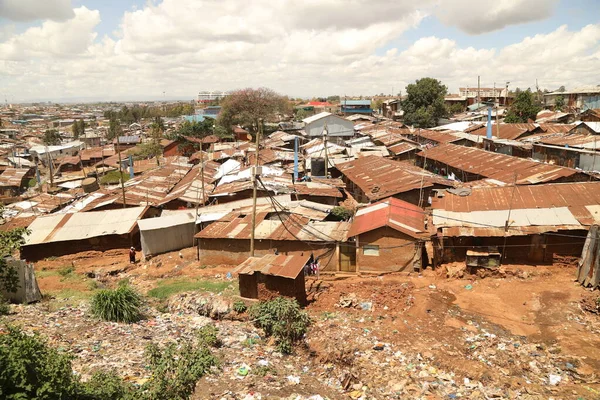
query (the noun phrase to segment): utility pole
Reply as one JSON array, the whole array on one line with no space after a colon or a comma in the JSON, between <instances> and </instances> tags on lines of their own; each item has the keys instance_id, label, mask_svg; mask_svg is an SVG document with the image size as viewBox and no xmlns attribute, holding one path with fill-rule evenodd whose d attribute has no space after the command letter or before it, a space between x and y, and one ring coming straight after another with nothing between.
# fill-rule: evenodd
<instances>
[{"instance_id":1,"label":"utility pole","mask_svg":"<svg viewBox=\"0 0 600 400\"><path fill-rule=\"evenodd\" d=\"M480 76L478 76L478 80L477 93L477 99L476 103L480 103Z\"/></svg>"},{"instance_id":2,"label":"utility pole","mask_svg":"<svg viewBox=\"0 0 600 400\"><path fill-rule=\"evenodd\" d=\"M252 218L251 222L252 226L251 234L250 251L250 256L254 258L255 250L255 239L256 217L257 193L258 178L260 174L259 169L259 149L260 137L262 136L263 126L263 121L261 117L258 126L258 132L256 133L255 148L255 165L252 172L253 190L253 199Z\"/></svg>"},{"instance_id":3,"label":"utility pole","mask_svg":"<svg viewBox=\"0 0 600 400\"><path fill-rule=\"evenodd\" d=\"M53 167L52 160L50 154L50 152L48 146L45 147L48 162L50 178L50 187L51 189L54 185L53 176Z\"/></svg>"},{"instance_id":4,"label":"utility pole","mask_svg":"<svg viewBox=\"0 0 600 400\"><path fill-rule=\"evenodd\" d=\"M204 178L204 164L203 151L201 146L200 152L201 178L201 187L203 205L205 203ZM194 226L195 228L197 223L198 217L198 212L200 200L200 192L197 191L197 199L195 213L195 217ZM200 244L199 240L196 244L197 252L197 260L200 260ZM195 233L196 233L194 228L193 241L194 244Z\"/></svg>"},{"instance_id":5,"label":"utility pole","mask_svg":"<svg viewBox=\"0 0 600 400\"><path fill-rule=\"evenodd\" d=\"M329 161L327 147L328 141L327 143L328 138L327 123L325 123L323 133L323 141L325 156L325 177L327 180L328 176L328 163Z\"/></svg>"},{"instance_id":6,"label":"utility pole","mask_svg":"<svg viewBox=\"0 0 600 400\"><path fill-rule=\"evenodd\" d=\"M116 139L117 143L117 147L119 166L119 180L121 184L122 193L123 201L123 208L126 208L126 199L124 185L122 167L122 162L120 150L120 144L119 146L120 138L118 134L117 133Z\"/></svg>"},{"instance_id":7,"label":"utility pole","mask_svg":"<svg viewBox=\"0 0 600 400\"><path fill-rule=\"evenodd\" d=\"M510 82L508 81L506 82L505 91L505 100L504 105L506 108L507 104L508 88L508 86Z\"/></svg>"}]
</instances>

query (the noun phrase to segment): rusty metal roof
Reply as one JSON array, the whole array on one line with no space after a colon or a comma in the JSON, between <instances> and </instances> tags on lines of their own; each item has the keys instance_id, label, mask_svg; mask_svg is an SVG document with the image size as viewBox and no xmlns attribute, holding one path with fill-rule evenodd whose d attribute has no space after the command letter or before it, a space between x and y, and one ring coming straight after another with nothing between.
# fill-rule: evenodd
<instances>
[{"instance_id":1,"label":"rusty metal roof","mask_svg":"<svg viewBox=\"0 0 600 400\"><path fill-rule=\"evenodd\" d=\"M512 225L510 233L552 231L570 229L586 229L587 226L600 222L600 182L578 182L574 183L549 184L526 186L516 186L472 188L470 195L462 196L446 192L444 197L437 197L433 199L434 224L453 228L450 232L469 232L481 234L485 233L489 234L498 230L497 224L503 226L508 216L508 210L512 209L511 216ZM496 233L503 234L504 229L502 228Z\"/></svg>"},{"instance_id":2,"label":"rusty metal roof","mask_svg":"<svg viewBox=\"0 0 600 400\"><path fill-rule=\"evenodd\" d=\"M146 207L131 208L85 213L59 214L55 214L38 217L29 227L31 234L27 236L25 246L43 243L50 243L64 241L74 241L109 235L120 235L129 233L137 226L137 220L143 216L147 209Z\"/></svg>"},{"instance_id":3,"label":"rusty metal roof","mask_svg":"<svg viewBox=\"0 0 600 400\"><path fill-rule=\"evenodd\" d=\"M256 272L266 275L276 276L293 279L297 278L299 274L303 272L304 267L310 259L311 254L301 255L281 255L269 254L262 257L250 257L231 272L241 274L252 275Z\"/></svg>"},{"instance_id":4,"label":"rusty metal roof","mask_svg":"<svg viewBox=\"0 0 600 400\"><path fill-rule=\"evenodd\" d=\"M417 149L418 147L417 145L407 142L402 142L397 144L396 144L388 148L389 152L395 155L400 155L413 150Z\"/></svg>"},{"instance_id":5,"label":"rusty metal roof","mask_svg":"<svg viewBox=\"0 0 600 400\"><path fill-rule=\"evenodd\" d=\"M26 177L32 170L31 168L6 168L0 176L0 187L20 187L23 183L23 181Z\"/></svg>"},{"instance_id":6,"label":"rusty metal roof","mask_svg":"<svg viewBox=\"0 0 600 400\"><path fill-rule=\"evenodd\" d=\"M589 179L589 176L575 169L542 163L530 160L487 151L481 149L450 144L440 144L439 146L422 151L416 155L445 164L450 167L486 178L491 178L506 183L512 184L516 180L516 184L534 184L551 182L561 178L580 176L581 180Z\"/></svg>"},{"instance_id":7,"label":"rusty metal roof","mask_svg":"<svg viewBox=\"0 0 600 400\"><path fill-rule=\"evenodd\" d=\"M541 132L542 130L539 126L535 124L519 123L503 123L496 125L495 123L492 127L492 135L498 138L502 139L506 139L515 140L524 136L531 134L535 132ZM475 135L486 136L487 126L483 126L479 128L470 132Z\"/></svg>"},{"instance_id":8,"label":"rusty metal roof","mask_svg":"<svg viewBox=\"0 0 600 400\"><path fill-rule=\"evenodd\" d=\"M275 240L317 242L333 242L346 240L349 223L345 222L333 222L311 221L305 217L294 214L279 213L284 223L273 212L257 212L256 219L255 239L260 240ZM211 224L196 235L197 238L212 239L250 239L251 231L251 212L244 214L237 212L232 212L215 222Z\"/></svg>"},{"instance_id":9,"label":"rusty metal roof","mask_svg":"<svg viewBox=\"0 0 600 400\"><path fill-rule=\"evenodd\" d=\"M388 199L358 210L352 222L348 235L350 237L358 235L386 226L401 232L415 238L421 238L425 233L425 217L423 209L417 206L395 198L388 198Z\"/></svg>"},{"instance_id":10,"label":"rusty metal roof","mask_svg":"<svg viewBox=\"0 0 600 400\"><path fill-rule=\"evenodd\" d=\"M337 165L340 172L361 189L371 202L389 197L401 193L420 188L421 184L426 188L438 184L444 185L449 187L453 187L453 182L424 170L407 164L376 156L368 156Z\"/></svg>"},{"instance_id":11,"label":"rusty metal roof","mask_svg":"<svg viewBox=\"0 0 600 400\"><path fill-rule=\"evenodd\" d=\"M436 131L430 130L423 129L417 130L411 133L412 137L420 137L439 143L451 143L456 142L462 140L462 138L454 135L449 131Z\"/></svg>"}]
</instances>

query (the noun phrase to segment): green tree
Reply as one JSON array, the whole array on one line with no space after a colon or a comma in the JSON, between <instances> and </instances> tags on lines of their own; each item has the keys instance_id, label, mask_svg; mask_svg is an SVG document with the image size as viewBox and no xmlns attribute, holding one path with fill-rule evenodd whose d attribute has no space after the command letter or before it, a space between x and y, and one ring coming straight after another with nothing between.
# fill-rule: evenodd
<instances>
[{"instance_id":1,"label":"green tree","mask_svg":"<svg viewBox=\"0 0 600 400\"><path fill-rule=\"evenodd\" d=\"M61 143L61 139L60 135L58 131L54 129L47 129L44 134L43 139L43 143L48 146L53 145L60 145Z\"/></svg>"},{"instance_id":2,"label":"green tree","mask_svg":"<svg viewBox=\"0 0 600 400\"><path fill-rule=\"evenodd\" d=\"M259 120L262 119L265 121L276 121L279 114L291 114L291 106L287 97L282 96L270 89L266 88L248 88L231 92L221 103L222 108L218 118L218 123L230 131L233 125L239 125L247 127L254 133L258 132Z\"/></svg>"},{"instance_id":3,"label":"green tree","mask_svg":"<svg viewBox=\"0 0 600 400\"><path fill-rule=\"evenodd\" d=\"M562 111L565 107L565 100L563 95L558 95L555 100L554 109L557 111Z\"/></svg>"},{"instance_id":4,"label":"green tree","mask_svg":"<svg viewBox=\"0 0 600 400\"><path fill-rule=\"evenodd\" d=\"M327 101L331 103L338 102L340 101L340 97L339 95L335 95L333 96L329 96L327 97Z\"/></svg>"},{"instance_id":5,"label":"green tree","mask_svg":"<svg viewBox=\"0 0 600 400\"><path fill-rule=\"evenodd\" d=\"M436 126L440 118L446 116L446 109L444 103L444 97L447 92L447 87L438 80L433 78L426 77L418 80L414 84L410 84L406 87L407 97L402 103L402 108L404 111L404 122L409 125L417 125L424 128Z\"/></svg>"},{"instance_id":6,"label":"green tree","mask_svg":"<svg viewBox=\"0 0 600 400\"><path fill-rule=\"evenodd\" d=\"M110 141L111 140L118 137L122 135L122 131L119 120L117 118L117 114L115 113L111 113L109 118L109 127L107 137Z\"/></svg>"},{"instance_id":7,"label":"green tree","mask_svg":"<svg viewBox=\"0 0 600 400\"><path fill-rule=\"evenodd\" d=\"M79 138L80 134L80 128L79 124L77 120L76 119L71 127L72 131L72 132L74 139L75 139Z\"/></svg>"},{"instance_id":8,"label":"green tree","mask_svg":"<svg viewBox=\"0 0 600 400\"><path fill-rule=\"evenodd\" d=\"M86 123L85 122L82 118L80 121L79 119L79 136L84 136L85 134Z\"/></svg>"},{"instance_id":9,"label":"green tree","mask_svg":"<svg viewBox=\"0 0 600 400\"><path fill-rule=\"evenodd\" d=\"M295 118L297 121L301 121L306 118L310 116L311 114L310 112L301 108L300 108L296 111Z\"/></svg>"},{"instance_id":10,"label":"green tree","mask_svg":"<svg viewBox=\"0 0 600 400\"><path fill-rule=\"evenodd\" d=\"M466 109L464 105L460 103L456 103L449 106L447 106L447 114L449 115L453 115L461 113L465 111Z\"/></svg>"},{"instance_id":11,"label":"green tree","mask_svg":"<svg viewBox=\"0 0 600 400\"><path fill-rule=\"evenodd\" d=\"M529 119L535 121L537 114L541 109L541 106L535 101L533 93L529 89L525 91L519 91L509 109L504 120L507 123L527 123Z\"/></svg>"}]
</instances>

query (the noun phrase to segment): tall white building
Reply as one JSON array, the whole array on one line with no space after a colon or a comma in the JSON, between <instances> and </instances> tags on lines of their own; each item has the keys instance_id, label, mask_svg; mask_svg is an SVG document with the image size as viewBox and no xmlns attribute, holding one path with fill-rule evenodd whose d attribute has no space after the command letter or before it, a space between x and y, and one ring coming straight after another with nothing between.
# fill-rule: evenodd
<instances>
[{"instance_id":1,"label":"tall white building","mask_svg":"<svg viewBox=\"0 0 600 400\"><path fill-rule=\"evenodd\" d=\"M222 99L228 95L230 93L223 91L201 91L198 95L198 102L201 103L206 103Z\"/></svg>"}]
</instances>

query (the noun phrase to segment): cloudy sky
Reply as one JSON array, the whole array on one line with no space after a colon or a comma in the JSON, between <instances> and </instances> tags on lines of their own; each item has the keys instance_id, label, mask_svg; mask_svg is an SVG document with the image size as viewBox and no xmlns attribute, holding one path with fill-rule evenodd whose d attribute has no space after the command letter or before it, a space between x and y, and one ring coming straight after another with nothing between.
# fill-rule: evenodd
<instances>
[{"instance_id":1,"label":"cloudy sky","mask_svg":"<svg viewBox=\"0 0 600 400\"><path fill-rule=\"evenodd\" d=\"M484 87L511 81L510 87L534 88L537 79L541 88L555 89L562 85L569 88L600 83L600 0L594 0L172 0L0 0L0 97L10 102L75 100L192 99L201 90L230 90L238 88L265 86L293 97L340 95L367 95L397 92L416 79L429 75L443 81L452 92L465 85L476 86L478 74Z\"/></svg>"}]
</instances>

